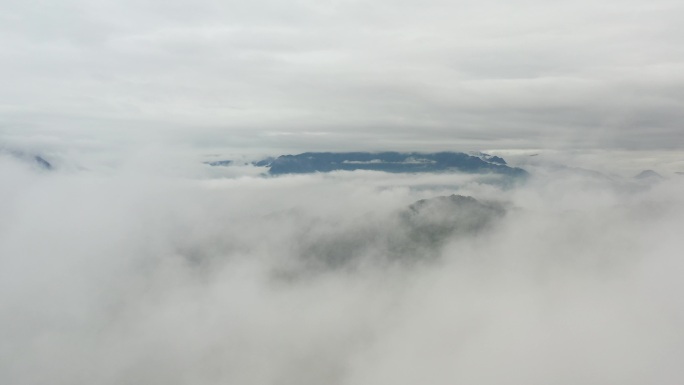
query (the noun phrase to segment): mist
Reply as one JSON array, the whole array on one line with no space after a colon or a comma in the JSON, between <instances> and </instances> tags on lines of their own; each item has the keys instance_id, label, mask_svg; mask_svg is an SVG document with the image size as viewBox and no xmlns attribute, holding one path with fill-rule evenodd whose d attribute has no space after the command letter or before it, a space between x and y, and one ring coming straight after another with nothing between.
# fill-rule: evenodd
<instances>
[{"instance_id":1,"label":"mist","mask_svg":"<svg viewBox=\"0 0 684 385\"><path fill-rule=\"evenodd\" d=\"M148 163L149 156L133 156L122 162L103 162L104 166L68 167L69 153L61 157L62 167L47 173L14 156L0 156L0 341L0 382L8 384L348 384L607 384L679 383L684 377L679 358L684 354L682 261L684 216L684 179L675 175L656 182L622 177L602 178L538 163L527 167L532 175L527 182L513 186L497 183L495 177L465 174L391 174L367 171L268 177L250 165L217 170L181 155L163 157L168 162ZM454 209L435 197L465 195ZM445 229L436 239L415 236L425 229Z\"/></svg>"},{"instance_id":2,"label":"mist","mask_svg":"<svg viewBox=\"0 0 684 385\"><path fill-rule=\"evenodd\" d=\"M684 384L684 303L683 299L684 149L684 2L678 0L543 1L539 0L313 1L0 0L0 384L318 385L515 384L525 385ZM326 152L463 153L444 162L428 157L337 159L319 155ZM258 161L294 154L279 171Z\"/></svg>"}]
</instances>

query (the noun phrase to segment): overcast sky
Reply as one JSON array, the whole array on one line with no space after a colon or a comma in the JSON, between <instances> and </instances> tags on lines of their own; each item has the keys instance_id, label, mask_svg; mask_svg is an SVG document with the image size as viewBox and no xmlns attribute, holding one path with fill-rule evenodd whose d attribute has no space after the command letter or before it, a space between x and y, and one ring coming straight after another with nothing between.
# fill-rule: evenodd
<instances>
[{"instance_id":1,"label":"overcast sky","mask_svg":"<svg viewBox=\"0 0 684 385\"><path fill-rule=\"evenodd\" d=\"M684 133L684 0L565 0L391 1L251 0L0 0L0 384L327 385L503 384L522 385L684 384L684 318L684 192ZM490 175L449 173L401 174L361 171L263 177L264 167L209 167L201 161L321 150L490 151L531 172L525 182L509 183ZM414 202L455 193L478 199L449 198L466 206ZM659 172L664 177L632 178L646 168ZM55 167L47 173L33 156L41 155Z\"/></svg>"},{"instance_id":2,"label":"overcast sky","mask_svg":"<svg viewBox=\"0 0 684 385\"><path fill-rule=\"evenodd\" d=\"M127 141L166 140L206 146L264 149L482 149L572 148L665 151L684 147L684 3L680 0L542 1L538 0L420 1L374 1L254 0L246 1L54 0L34 1L0 0L0 140L11 141L23 137L69 140Z\"/></svg>"}]
</instances>

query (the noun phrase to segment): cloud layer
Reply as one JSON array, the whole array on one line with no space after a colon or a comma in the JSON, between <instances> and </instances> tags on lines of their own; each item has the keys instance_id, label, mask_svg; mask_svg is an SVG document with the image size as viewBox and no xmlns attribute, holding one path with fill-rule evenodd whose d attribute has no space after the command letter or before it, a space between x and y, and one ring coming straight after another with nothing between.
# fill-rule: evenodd
<instances>
[{"instance_id":1,"label":"cloud layer","mask_svg":"<svg viewBox=\"0 0 684 385\"><path fill-rule=\"evenodd\" d=\"M681 123L684 119L684 4L676 0L541 1L537 0L439 1L170 1L0 0L0 351L0 384L342 384L658 384L683 383L684 303L682 299L684 196ZM261 156L312 151L487 151L531 172L525 185L500 184L496 176L449 174L403 175L366 171L263 177L263 169L240 164ZM664 174L663 180L630 178L646 168ZM212 168L202 162L228 158L238 166ZM38 168L35 155L52 163L53 171ZM455 194L477 198L441 198Z\"/></svg>"},{"instance_id":2,"label":"cloud layer","mask_svg":"<svg viewBox=\"0 0 684 385\"><path fill-rule=\"evenodd\" d=\"M591 2L525 1L373 1L271 1L229 2L82 1L78 0L26 2L2 0L0 72L1 131L51 136L180 141L236 148L251 147L286 150L358 150L361 143L374 150L469 150L475 148L602 148L662 150L682 148L681 124L683 96L682 3L673 0Z\"/></svg>"},{"instance_id":3,"label":"cloud layer","mask_svg":"<svg viewBox=\"0 0 684 385\"><path fill-rule=\"evenodd\" d=\"M246 175L220 179L201 179L122 168L107 172L40 172L13 158L1 158L0 173L7 182L0 185L0 331L0 382L13 384L136 383L159 384L413 384L417 383L534 384L677 383L684 377L678 358L684 353L681 250L684 209L682 180L673 178L654 185L589 177L579 172L556 175L554 170L538 168L526 186L503 190L470 174L396 175L362 171L267 178ZM486 215L488 225L416 247L401 218L414 201L454 193L476 196L481 202L505 202L506 214ZM419 225L449 222L442 206L411 220ZM475 209L462 218L467 221L480 214ZM342 263L328 263L346 255L353 256Z\"/></svg>"}]
</instances>

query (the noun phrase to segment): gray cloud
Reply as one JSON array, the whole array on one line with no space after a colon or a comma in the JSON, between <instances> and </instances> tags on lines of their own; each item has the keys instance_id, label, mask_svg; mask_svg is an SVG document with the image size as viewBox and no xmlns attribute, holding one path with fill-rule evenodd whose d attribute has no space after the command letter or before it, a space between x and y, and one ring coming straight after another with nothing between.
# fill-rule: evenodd
<instances>
[{"instance_id":1,"label":"gray cloud","mask_svg":"<svg viewBox=\"0 0 684 385\"><path fill-rule=\"evenodd\" d=\"M28 4L5 0L2 24L2 130L8 132L36 132L55 135L77 132L80 137L106 131L143 140L136 132L154 133L169 140L184 140L186 136L223 137L227 148L237 142L275 148L283 146L270 134L287 134L296 148L326 146L328 136L311 139L308 133L329 133L345 142L393 139L376 147L409 147L418 140L420 146L523 148L540 147L660 149L681 149L682 94L681 4L662 0L654 2L498 2L328 2L201 2L186 3L61 1Z\"/></svg>"}]
</instances>

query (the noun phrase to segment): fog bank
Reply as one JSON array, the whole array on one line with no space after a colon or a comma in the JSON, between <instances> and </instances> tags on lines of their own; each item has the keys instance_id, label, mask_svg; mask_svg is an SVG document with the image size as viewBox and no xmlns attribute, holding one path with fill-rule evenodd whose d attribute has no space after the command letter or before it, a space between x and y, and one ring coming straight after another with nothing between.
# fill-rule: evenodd
<instances>
[{"instance_id":1,"label":"fog bank","mask_svg":"<svg viewBox=\"0 0 684 385\"><path fill-rule=\"evenodd\" d=\"M657 183L625 179L603 179L536 165L528 183L510 189L477 175L446 174L398 175L361 171L265 178L247 167L215 179L204 165L177 167L165 173L137 158L102 169L64 168L45 173L9 156L0 158L0 340L0 382L10 384L316 384L607 384L680 383L684 378L679 358L684 354L682 261L684 214L684 178L671 177ZM438 207L406 220L415 201L454 194L473 197L483 204L501 205L495 216L482 209ZM421 229L442 229L450 225L438 239L412 236Z\"/></svg>"}]
</instances>

